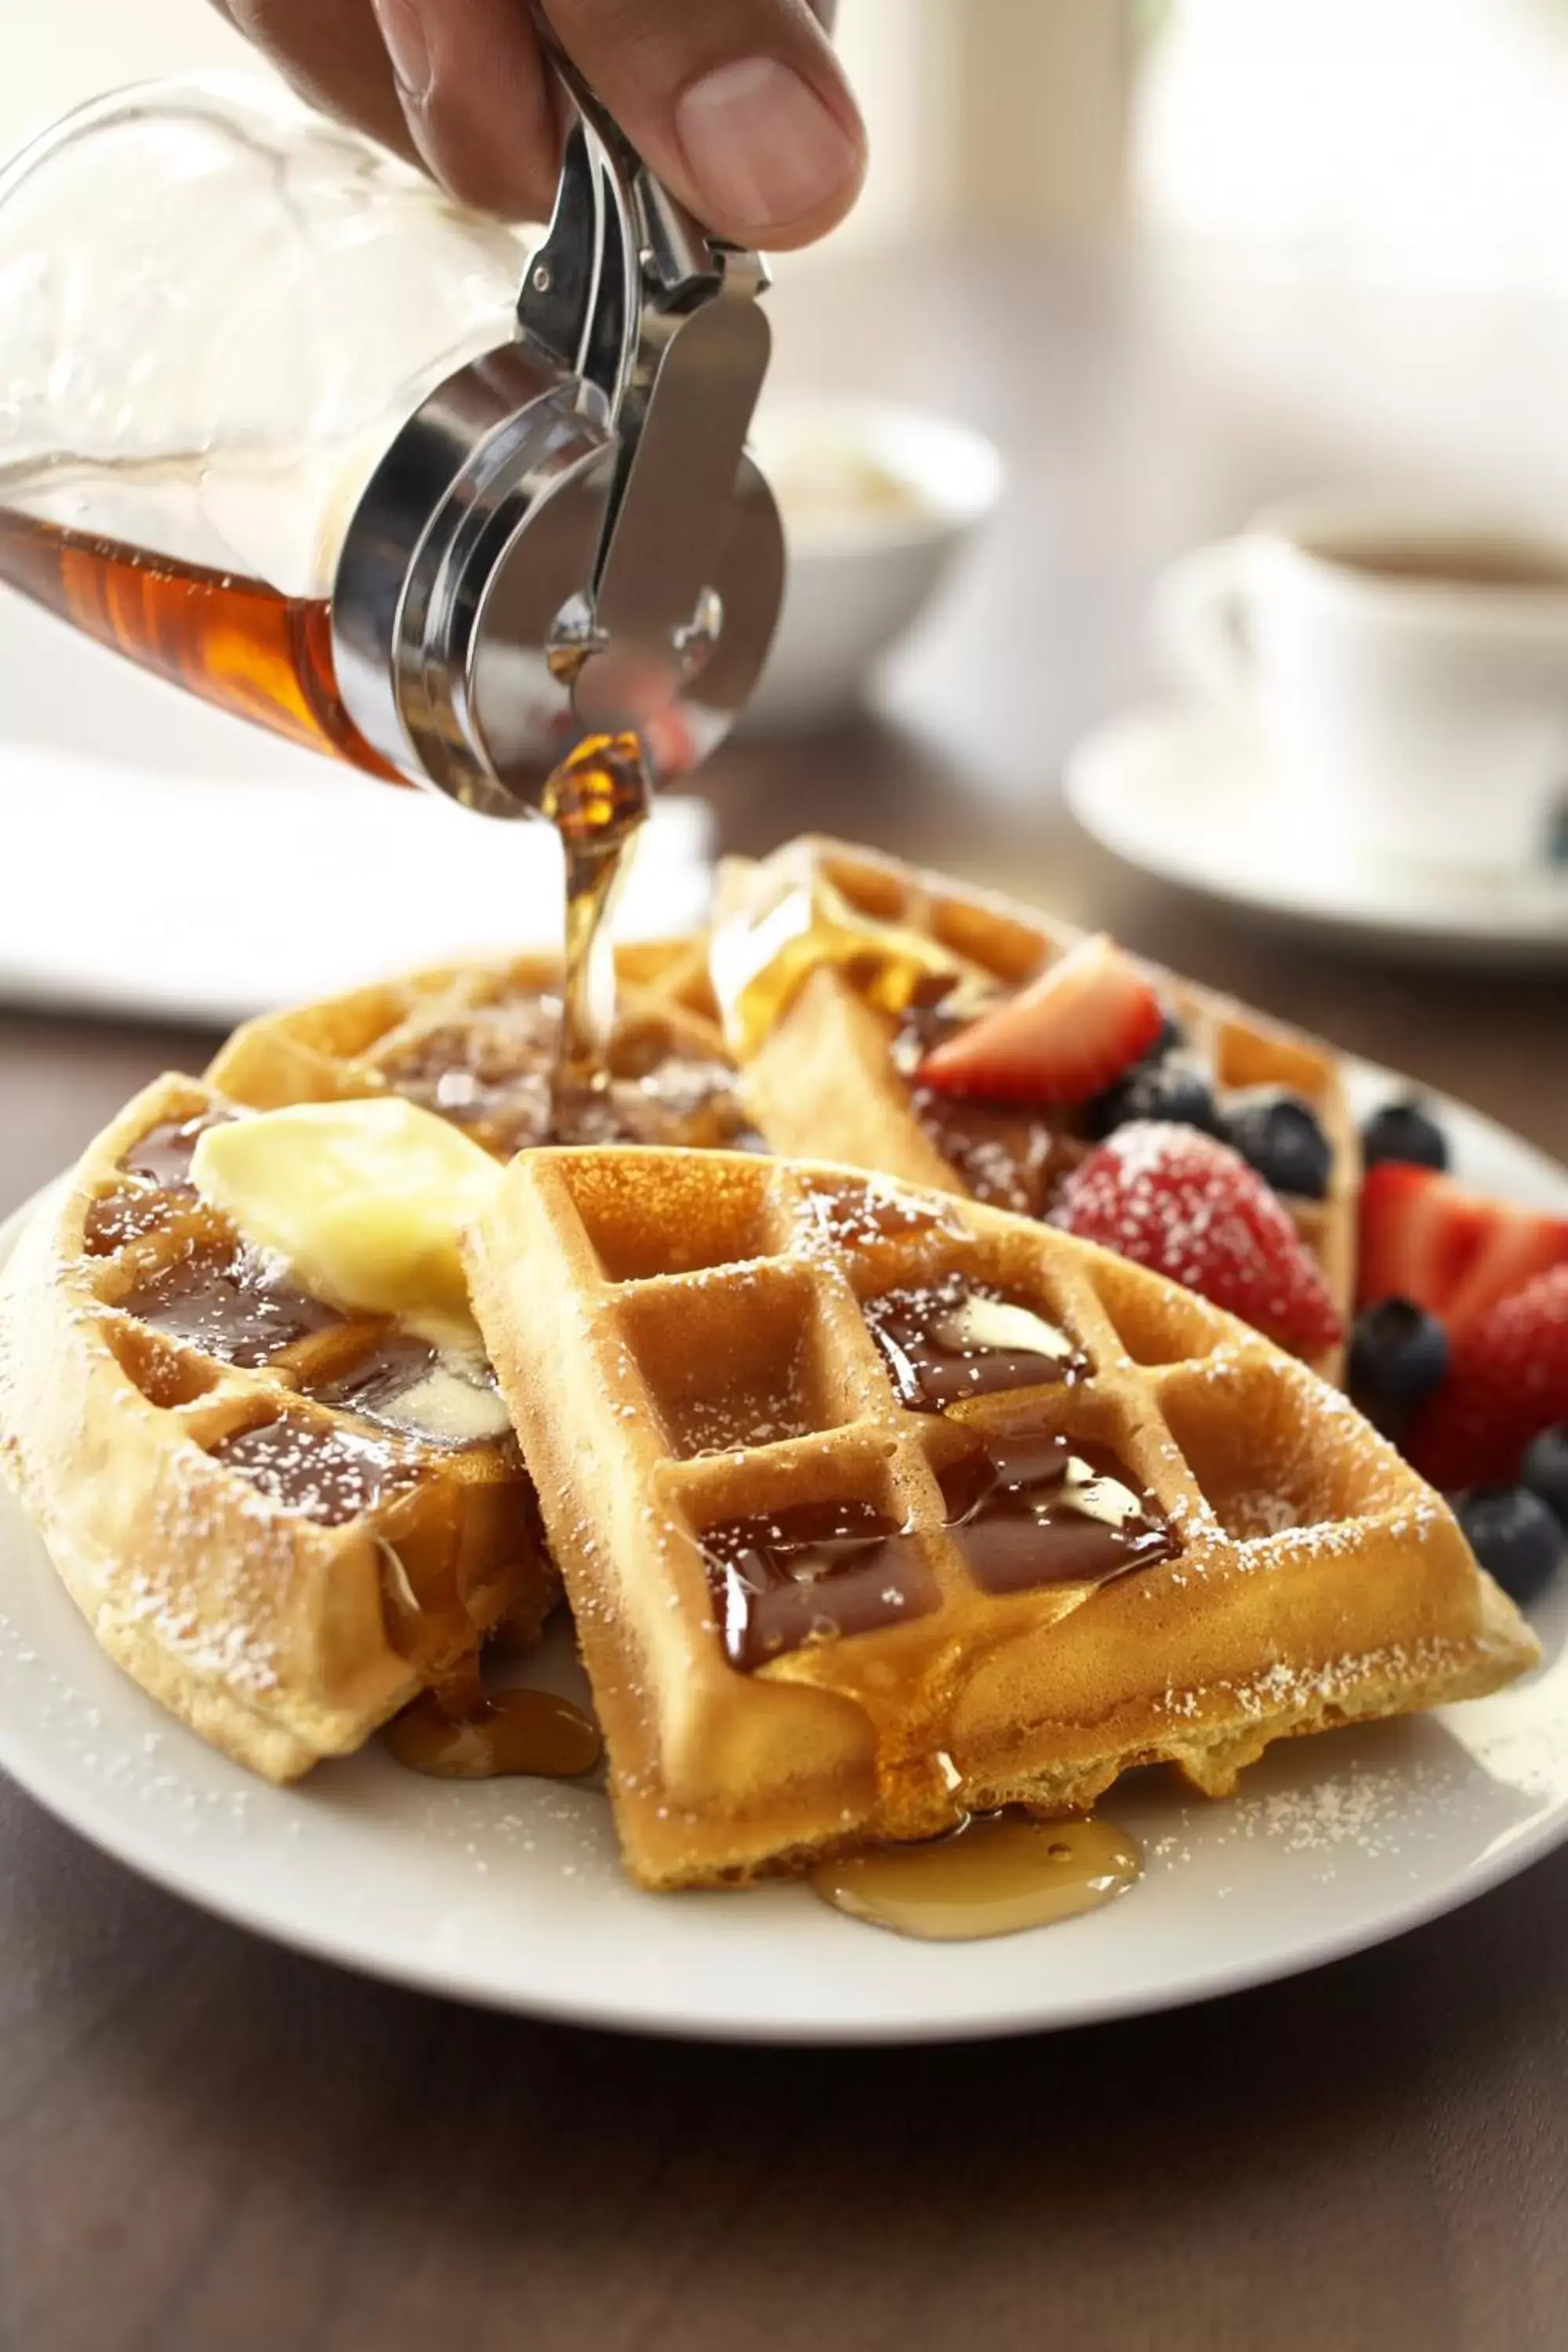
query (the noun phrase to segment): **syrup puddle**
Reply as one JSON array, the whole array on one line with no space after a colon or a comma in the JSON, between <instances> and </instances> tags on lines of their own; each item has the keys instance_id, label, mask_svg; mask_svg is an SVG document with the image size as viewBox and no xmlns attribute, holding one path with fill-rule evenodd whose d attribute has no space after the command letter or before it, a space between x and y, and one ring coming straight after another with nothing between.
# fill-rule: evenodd
<instances>
[{"instance_id":1,"label":"syrup puddle","mask_svg":"<svg viewBox=\"0 0 1568 2352\"><path fill-rule=\"evenodd\" d=\"M437 1778L477 1780L512 1775L573 1779L593 1770L603 1753L599 1728L583 1710L552 1692L534 1688L509 1688L491 1693L464 1691L458 1704L437 1690L425 1693L386 1726L384 1739L393 1756L406 1768Z\"/></svg>"},{"instance_id":2,"label":"syrup puddle","mask_svg":"<svg viewBox=\"0 0 1568 2352\"><path fill-rule=\"evenodd\" d=\"M1008 1935L1083 1915L1124 1895L1141 1874L1142 1856L1134 1839L1113 1823L1095 1817L1041 1822L1016 1812L976 1817L945 1838L916 1845L877 1847L815 1865L808 1882L821 1900L858 1920L907 1937L942 1941L970 1940Z\"/></svg>"}]
</instances>

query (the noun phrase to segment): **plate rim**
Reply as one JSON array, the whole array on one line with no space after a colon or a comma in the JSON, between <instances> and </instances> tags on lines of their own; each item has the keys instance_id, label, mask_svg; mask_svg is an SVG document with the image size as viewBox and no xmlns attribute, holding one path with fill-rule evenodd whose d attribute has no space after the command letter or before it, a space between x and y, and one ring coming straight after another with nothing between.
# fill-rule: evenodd
<instances>
[{"instance_id":1,"label":"plate rim","mask_svg":"<svg viewBox=\"0 0 1568 2352\"><path fill-rule=\"evenodd\" d=\"M1139 1983L1064 1997L1045 1973L1037 1997L990 2000L967 2012L938 1995L930 2013L812 2019L683 2008L665 1996L657 2009L628 2006L624 1999L533 1988L470 1973L418 1954L387 1950L349 1923L282 1917L268 1897L226 1880L215 1884L197 1842L185 1853L151 1815L145 1826L68 1764L52 1765L58 1748L0 1720L0 1768L45 1811L106 1856L208 1914L279 1946L385 1982L498 2011L659 2038L773 2046L874 2046L1003 2039L1165 2012L1292 1978L1396 1939L1489 1893L1568 1843L1568 1797L1437 1883L1403 1895L1384 1911L1323 1928L1276 1949L1214 1960L1158 1993ZM1423 1094L1530 1167L1532 1180L1568 1202L1568 1168L1497 1121L1427 1087ZM0 1223L0 1265L9 1254L27 1221L68 1179L62 1174L34 1193ZM1414 1083L1378 1065L1347 1055L1343 1062L1353 1085L1383 1087ZM195 1738L126 1677L159 1732ZM0 1494L31 1541L44 1549L12 1495ZM72 1607L70 1622L100 1657L90 1629ZM255 1785L240 1766L229 1765L243 1790Z\"/></svg>"}]
</instances>

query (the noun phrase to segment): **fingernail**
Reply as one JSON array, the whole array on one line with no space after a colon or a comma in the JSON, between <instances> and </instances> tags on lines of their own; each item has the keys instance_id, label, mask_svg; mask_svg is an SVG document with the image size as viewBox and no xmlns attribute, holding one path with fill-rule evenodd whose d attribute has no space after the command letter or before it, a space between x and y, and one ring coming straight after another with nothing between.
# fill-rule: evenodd
<instances>
[{"instance_id":1,"label":"fingernail","mask_svg":"<svg viewBox=\"0 0 1568 2352\"><path fill-rule=\"evenodd\" d=\"M418 103L428 96L433 78L429 43L420 12L414 0L372 0L395 79L405 96Z\"/></svg>"},{"instance_id":2,"label":"fingernail","mask_svg":"<svg viewBox=\"0 0 1568 2352\"><path fill-rule=\"evenodd\" d=\"M858 176L860 159L855 141L806 81L780 61L760 56L722 65L689 87L679 103L675 125L689 169L708 209L719 223L759 231L800 221L840 197Z\"/></svg>"}]
</instances>

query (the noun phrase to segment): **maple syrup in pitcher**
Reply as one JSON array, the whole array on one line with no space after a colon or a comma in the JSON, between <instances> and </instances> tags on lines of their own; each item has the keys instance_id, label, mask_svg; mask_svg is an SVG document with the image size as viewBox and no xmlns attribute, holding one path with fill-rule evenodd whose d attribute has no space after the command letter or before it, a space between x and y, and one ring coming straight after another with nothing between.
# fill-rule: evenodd
<instances>
[{"instance_id":1,"label":"maple syrup in pitcher","mask_svg":"<svg viewBox=\"0 0 1568 2352\"><path fill-rule=\"evenodd\" d=\"M333 665L328 599L286 595L258 580L190 563L0 508L0 579L110 649L218 708L391 782L409 782L363 739L343 706Z\"/></svg>"},{"instance_id":2,"label":"maple syrup in pitcher","mask_svg":"<svg viewBox=\"0 0 1568 2352\"><path fill-rule=\"evenodd\" d=\"M329 600L286 596L268 585L0 510L0 577L104 646L219 708L392 783L410 783L363 739L342 703L333 665ZM562 839L565 882L564 967L559 1086L569 1100L605 1085L616 987L608 922L648 810L649 789L637 739L625 734L589 737L546 780L540 808Z\"/></svg>"},{"instance_id":3,"label":"maple syrup in pitcher","mask_svg":"<svg viewBox=\"0 0 1568 2352\"><path fill-rule=\"evenodd\" d=\"M657 185L585 89L563 88L569 127L557 206L546 241L531 259L510 231L463 214L403 165L280 92L205 79L111 94L55 126L0 174L0 579L93 639L212 704L384 781L423 784L493 820L546 816L563 844L566 973L559 1077L578 1102L605 1091L615 982L605 926L656 780L678 780L721 740L761 667L783 578L776 509L743 442L767 348L757 257L714 245ZM657 254L637 242L656 197L662 228Z\"/></svg>"}]
</instances>

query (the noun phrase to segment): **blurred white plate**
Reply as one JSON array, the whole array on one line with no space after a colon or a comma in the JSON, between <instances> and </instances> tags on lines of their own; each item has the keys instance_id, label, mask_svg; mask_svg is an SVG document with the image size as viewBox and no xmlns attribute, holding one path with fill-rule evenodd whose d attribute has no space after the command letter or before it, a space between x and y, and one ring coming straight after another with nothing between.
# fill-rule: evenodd
<instances>
[{"instance_id":1,"label":"blurred white plate","mask_svg":"<svg viewBox=\"0 0 1568 2352\"><path fill-rule=\"evenodd\" d=\"M1000 496L1004 467L995 446L967 425L921 411L868 399L784 397L765 399L751 440L783 510L789 557L784 598L773 646L742 725L751 734L790 734L821 728L846 718L864 698L877 664L909 632Z\"/></svg>"},{"instance_id":2,"label":"blurred white plate","mask_svg":"<svg viewBox=\"0 0 1568 2352\"><path fill-rule=\"evenodd\" d=\"M1468 877L1402 865L1355 852L1331 835L1296 825L1275 803L1259 746L1244 725L1191 702L1163 702L1123 716L1091 731L1069 754L1065 775L1067 800L1084 829L1126 862L1193 892L1289 926L1413 960L1493 968L1568 968L1568 871Z\"/></svg>"},{"instance_id":3,"label":"blurred white plate","mask_svg":"<svg viewBox=\"0 0 1568 2352\"><path fill-rule=\"evenodd\" d=\"M12 594L0 598L0 1000L228 1024L270 1004L334 992L386 973L466 954L553 946L561 932L559 847L544 824L502 825L471 816L438 798L379 784L205 706L79 636ZM680 931L700 921L707 902L710 814L697 800L668 800L657 812L628 886L617 928L629 936Z\"/></svg>"},{"instance_id":4,"label":"blurred white plate","mask_svg":"<svg viewBox=\"0 0 1568 2352\"><path fill-rule=\"evenodd\" d=\"M60 1818L133 1868L210 1909L304 1950L428 1990L518 2011L626 2029L754 2041L868 2042L996 2035L1159 2010L1286 1976L1393 1937L1495 1886L1568 1839L1568 1577L1537 1617L1552 1661L1541 1675L1495 1697L1424 1718L1284 1744L1247 1775L1237 1801L1208 1804L1153 1772L1130 1778L1105 1808L1143 1842L1147 1874L1117 1906L1063 1926L969 1946L905 1942L828 1911L800 1885L773 1885L743 1894L650 1896L620 1873L606 1801L591 1789L521 1780L468 1786L420 1780L397 1767L378 1744L287 1790L262 1785L177 1727L100 1654L12 1500L0 1492L0 1764ZM1484 1188L1568 1209L1568 1174L1476 1115L1449 1109L1460 1172ZM563 1627L518 1677L581 1690ZM1391 1081L1364 1068L1354 1075L1362 1108Z\"/></svg>"}]
</instances>

